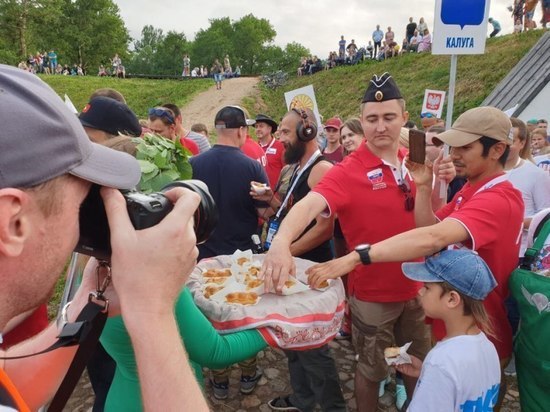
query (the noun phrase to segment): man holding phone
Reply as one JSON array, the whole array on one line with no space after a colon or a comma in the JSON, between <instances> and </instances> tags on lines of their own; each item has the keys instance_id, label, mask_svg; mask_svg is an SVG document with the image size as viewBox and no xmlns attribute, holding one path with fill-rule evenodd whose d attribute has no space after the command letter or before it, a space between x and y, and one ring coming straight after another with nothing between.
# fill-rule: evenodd
<instances>
[{"instance_id":1,"label":"man holding phone","mask_svg":"<svg viewBox=\"0 0 550 412\"><path fill-rule=\"evenodd\" d=\"M0 65L0 122L4 125L0 137L0 273L2 280L0 295L0 332L14 316L47 301L64 266L79 237L79 210L93 182L102 186L102 196L111 228L112 252L110 266L114 285L106 293L113 314L120 310L132 339L136 355L145 409L155 409L207 411L208 407L191 371L173 314L174 302L194 265L197 255L192 216L199 202L199 197L183 189L174 190L166 194L175 208L156 226L140 231L135 231L129 219L124 199L117 189L131 189L140 179L139 165L132 157L90 142L78 119L64 104L54 91L36 76L9 66ZM76 352L73 347L55 350L39 356L5 360L0 367L0 410L36 410L51 400ZM52 344L58 334L57 326L53 324L38 336L0 353L0 357L12 357L36 353ZM88 301L89 292L95 291L97 262L93 259L86 269L82 284L67 311L67 321L74 322L81 309Z\"/></svg>"},{"instance_id":2,"label":"man holding phone","mask_svg":"<svg viewBox=\"0 0 550 412\"><path fill-rule=\"evenodd\" d=\"M315 209L316 215L324 210L338 215L346 242L361 255L365 255L367 242L376 242L415 227L414 208L415 186L404 164L406 152L399 148L399 136L401 128L408 119L405 102L394 80L387 72L380 76L373 76L365 93L361 107L361 123L367 141L344 162L335 165L306 197L296 204L287 216L274 240L264 262L262 270L268 287L273 283L279 291L290 274L295 275L288 247L302 229L296 229L309 224L310 208ZM348 278L348 282L353 321L353 342L359 358L355 375L355 394L359 411L377 411L379 383L386 378L388 371L383 352L386 347L413 341L409 352L423 359L430 346L429 335L424 322L424 315L416 296L421 285L405 278L401 271L401 262L354 267ZM405 383L410 397L416 381L407 377Z\"/></svg>"}]
</instances>

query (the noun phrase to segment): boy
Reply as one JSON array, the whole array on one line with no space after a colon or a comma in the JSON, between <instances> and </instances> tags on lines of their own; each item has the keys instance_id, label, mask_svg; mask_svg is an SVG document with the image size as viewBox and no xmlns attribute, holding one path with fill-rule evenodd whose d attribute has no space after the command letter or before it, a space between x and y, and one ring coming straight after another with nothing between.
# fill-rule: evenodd
<instances>
[{"instance_id":1,"label":"boy","mask_svg":"<svg viewBox=\"0 0 550 412\"><path fill-rule=\"evenodd\" d=\"M447 250L427 258L424 263L403 263L402 268L405 276L416 281L424 282L424 286L419 292L421 304L427 316L441 320L445 323L447 334L428 354L424 362L411 355L412 363L395 366L397 370L404 374L419 378L408 411L471 411L475 410L492 411L497 401L501 377L499 359L495 348L482 330L491 333L490 323L482 301L497 284L489 268L476 252L465 249Z\"/></svg>"}]
</instances>

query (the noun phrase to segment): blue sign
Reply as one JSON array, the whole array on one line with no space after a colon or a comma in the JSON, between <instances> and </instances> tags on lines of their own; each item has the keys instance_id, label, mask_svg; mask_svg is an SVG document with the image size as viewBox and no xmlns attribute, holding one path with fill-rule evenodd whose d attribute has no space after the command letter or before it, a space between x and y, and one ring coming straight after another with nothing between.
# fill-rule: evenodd
<instances>
[{"instance_id":1,"label":"blue sign","mask_svg":"<svg viewBox=\"0 0 550 412\"><path fill-rule=\"evenodd\" d=\"M463 29L465 25L478 26L483 22L486 4L486 0L463 0L459 1L453 0L442 0L441 7L441 20L444 24L453 25L459 25Z\"/></svg>"}]
</instances>

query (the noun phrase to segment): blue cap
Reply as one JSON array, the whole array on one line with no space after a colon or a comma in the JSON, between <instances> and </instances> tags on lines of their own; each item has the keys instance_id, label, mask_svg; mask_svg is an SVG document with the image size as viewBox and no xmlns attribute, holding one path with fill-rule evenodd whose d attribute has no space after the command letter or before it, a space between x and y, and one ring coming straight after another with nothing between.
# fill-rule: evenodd
<instances>
[{"instance_id":1,"label":"blue cap","mask_svg":"<svg viewBox=\"0 0 550 412\"><path fill-rule=\"evenodd\" d=\"M446 250L436 254L428 258L423 263L402 263L402 270L409 279L422 282L446 282L455 288L461 293L476 300L482 300L496 287L497 283L491 271L485 262L476 252L466 249L458 249L454 250Z\"/></svg>"}]
</instances>

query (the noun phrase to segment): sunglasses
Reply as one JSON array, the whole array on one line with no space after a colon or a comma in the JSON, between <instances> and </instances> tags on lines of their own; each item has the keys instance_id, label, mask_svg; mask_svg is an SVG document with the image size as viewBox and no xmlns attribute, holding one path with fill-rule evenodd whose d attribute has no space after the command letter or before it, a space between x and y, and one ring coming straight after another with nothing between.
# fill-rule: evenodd
<instances>
[{"instance_id":1,"label":"sunglasses","mask_svg":"<svg viewBox=\"0 0 550 412\"><path fill-rule=\"evenodd\" d=\"M434 114L429 112L424 112L426 113L421 113L420 116L422 118L435 118L435 115Z\"/></svg>"},{"instance_id":2,"label":"sunglasses","mask_svg":"<svg viewBox=\"0 0 550 412\"><path fill-rule=\"evenodd\" d=\"M175 122L173 114L168 109L162 108L150 108L148 112L149 117L154 116L161 118L166 118L170 124L174 124Z\"/></svg>"},{"instance_id":3,"label":"sunglasses","mask_svg":"<svg viewBox=\"0 0 550 412\"><path fill-rule=\"evenodd\" d=\"M398 186L405 195L405 210L408 211L413 211L414 209L415 202L413 197L411 191L409 184L406 181Z\"/></svg>"}]
</instances>

